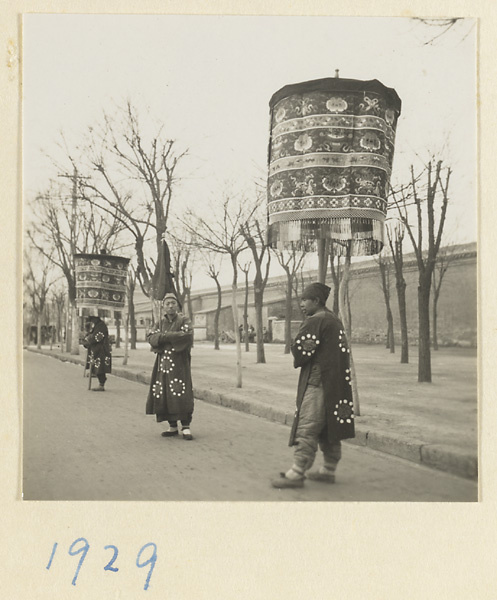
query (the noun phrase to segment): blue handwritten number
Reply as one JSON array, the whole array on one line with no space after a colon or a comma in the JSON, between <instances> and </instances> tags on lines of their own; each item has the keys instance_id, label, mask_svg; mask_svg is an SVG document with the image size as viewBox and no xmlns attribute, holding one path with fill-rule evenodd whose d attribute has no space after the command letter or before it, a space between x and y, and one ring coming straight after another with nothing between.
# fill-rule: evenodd
<instances>
[{"instance_id":1,"label":"blue handwritten number","mask_svg":"<svg viewBox=\"0 0 497 600\"><path fill-rule=\"evenodd\" d=\"M112 545L108 545L103 548L105 549L111 548L115 551L114 552L113 556L109 562L104 568L104 570L108 570L110 571L117 572L119 569L116 567L112 567L113 564L117 558L118 554L118 549L116 546Z\"/></svg>"},{"instance_id":2,"label":"blue handwritten number","mask_svg":"<svg viewBox=\"0 0 497 600\"><path fill-rule=\"evenodd\" d=\"M53 558L55 554L58 544L59 543L54 543L51 555L47 566L46 569L49 570L51 566Z\"/></svg>"},{"instance_id":3,"label":"blue handwritten number","mask_svg":"<svg viewBox=\"0 0 497 600\"><path fill-rule=\"evenodd\" d=\"M140 550L137 557L136 562L137 567L142 568L150 564L151 566L147 576L146 581L144 586L144 590L148 589L151 576L157 560L157 547L155 543L148 543L143 546ZM141 563L140 564L140 559L143 553L147 547L153 547L153 552L149 559Z\"/></svg>"},{"instance_id":4,"label":"blue handwritten number","mask_svg":"<svg viewBox=\"0 0 497 600\"><path fill-rule=\"evenodd\" d=\"M71 556L75 556L78 554L82 554L77 567L74 577L72 581L72 585L76 586L76 581L81 567L89 549L89 545L88 541L84 538L79 538L74 541L71 545L69 549L69 553ZM83 542L83 546L75 550L75 546L80 542Z\"/></svg>"}]
</instances>

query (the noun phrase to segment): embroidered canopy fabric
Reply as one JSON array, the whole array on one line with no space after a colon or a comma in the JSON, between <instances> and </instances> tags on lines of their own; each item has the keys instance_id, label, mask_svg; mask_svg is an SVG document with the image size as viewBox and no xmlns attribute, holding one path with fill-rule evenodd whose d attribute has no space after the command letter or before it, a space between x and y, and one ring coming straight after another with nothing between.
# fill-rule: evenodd
<instances>
[{"instance_id":1,"label":"embroidered canopy fabric","mask_svg":"<svg viewBox=\"0 0 497 600\"><path fill-rule=\"evenodd\" d=\"M83 316L100 313L101 316L110 316L119 318L121 309L125 306L126 293L127 267L130 259L104 254L74 254L76 278L76 299L79 314Z\"/></svg>"},{"instance_id":2,"label":"embroidered canopy fabric","mask_svg":"<svg viewBox=\"0 0 497 600\"><path fill-rule=\"evenodd\" d=\"M273 95L270 101L270 139L268 157L268 236L270 245L282 248L295 244L310 248L317 239L330 239L337 242L337 253L344 252L345 242L350 241L350 255L366 255L378 253L383 245L383 232L387 201L387 190L392 168L396 127L402 104L395 90L386 87L377 80L365 81L337 78L327 78L285 86Z\"/></svg>"}]
</instances>

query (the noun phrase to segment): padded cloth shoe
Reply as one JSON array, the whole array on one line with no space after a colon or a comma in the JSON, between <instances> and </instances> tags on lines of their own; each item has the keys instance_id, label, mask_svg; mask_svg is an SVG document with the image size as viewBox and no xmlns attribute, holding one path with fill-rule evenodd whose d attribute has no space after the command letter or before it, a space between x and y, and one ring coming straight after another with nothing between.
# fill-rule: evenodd
<instances>
[{"instance_id":1,"label":"padded cloth shoe","mask_svg":"<svg viewBox=\"0 0 497 600\"><path fill-rule=\"evenodd\" d=\"M310 480L333 484L335 483L335 474L322 473L319 471L313 471L315 472L310 472L306 474L306 477Z\"/></svg>"},{"instance_id":2,"label":"padded cloth shoe","mask_svg":"<svg viewBox=\"0 0 497 600\"><path fill-rule=\"evenodd\" d=\"M170 430L162 432L161 436L164 437L171 437L179 435L179 434L178 430Z\"/></svg>"},{"instance_id":3,"label":"padded cloth shoe","mask_svg":"<svg viewBox=\"0 0 497 600\"><path fill-rule=\"evenodd\" d=\"M280 473L280 479L272 480L271 485L275 488L279 489L296 488L303 488L304 484L304 478L296 479L290 479L286 477L284 473Z\"/></svg>"},{"instance_id":4,"label":"padded cloth shoe","mask_svg":"<svg viewBox=\"0 0 497 600\"><path fill-rule=\"evenodd\" d=\"M193 440L193 437L191 433L183 433L182 435L184 440Z\"/></svg>"}]
</instances>

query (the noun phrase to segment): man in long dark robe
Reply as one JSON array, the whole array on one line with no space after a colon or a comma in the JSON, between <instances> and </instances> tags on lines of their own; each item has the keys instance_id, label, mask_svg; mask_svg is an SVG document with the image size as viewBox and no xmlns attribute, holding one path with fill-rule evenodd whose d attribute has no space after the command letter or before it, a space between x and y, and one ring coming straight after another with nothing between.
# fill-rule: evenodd
<instances>
[{"instance_id":1,"label":"man in long dark robe","mask_svg":"<svg viewBox=\"0 0 497 600\"><path fill-rule=\"evenodd\" d=\"M158 422L168 421L170 428L162 433L162 437L174 437L179 435L177 421L181 422L183 440L193 440L190 428L194 406L193 392L191 374L191 350L193 343L193 331L190 321L185 316L178 312L179 306L175 295L170 293L165 295L163 303L165 314L158 328L147 335L147 339L153 352L157 354L152 374L150 388L146 406L146 414L155 414Z\"/></svg>"},{"instance_id":2,"label":"man in long dark robe","mask_svg":"<svg viewBox=\"0 0 497 600\"><path fill-rule=\"evenodd\" d=\"M330 291L329 287L320 283L315 283L306 287L301 298L301 308L306 317L291 347L295 368L301 368L297 394L297 407L291 432L289 446L295 446L293 466L286 472L280 474L280 478L272 481L273 488L296 488L303 487L305 478L328 483L335 483L335 471L341 456L341 440L355 436L350 363L350 353L342 324L335 314L328 310L325 305ZM324 464L320 469L306 474L314 462L318 447L323 452Z\"/></svg>"},{"instance_id":3,"label":"man in long dark robe","mask_svg":"<svg viewBox=\"0 0 497 600\"><path fill-rule=\"evenodd\" d=\"M83 344L88 350L88 366L91 370L91 375L97 377L99 382L99 387L92 390L96 392L101 392L105 391L106 374L111 373L111 348L107 324L97 316L90 316L88 319L93 326L90 332L84 338Z\"/></svg>"}]
</instances>

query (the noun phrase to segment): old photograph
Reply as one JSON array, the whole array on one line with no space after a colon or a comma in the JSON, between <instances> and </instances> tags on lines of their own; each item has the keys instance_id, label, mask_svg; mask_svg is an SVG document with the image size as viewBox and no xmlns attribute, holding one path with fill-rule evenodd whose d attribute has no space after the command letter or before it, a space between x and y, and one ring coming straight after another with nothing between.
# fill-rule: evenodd
<instances>
[{"instance_id":1,"label":"old photograph","mask_svg":"<svg viewBox=\"0 0 497 600\"><path fill-rule=\"evenodd\" d=\"M478 502L477 153L477 21L470 18L49 14L23 14L22 111L23 311L22 500L34 501Z\"/></svg>"}]
</instances>

